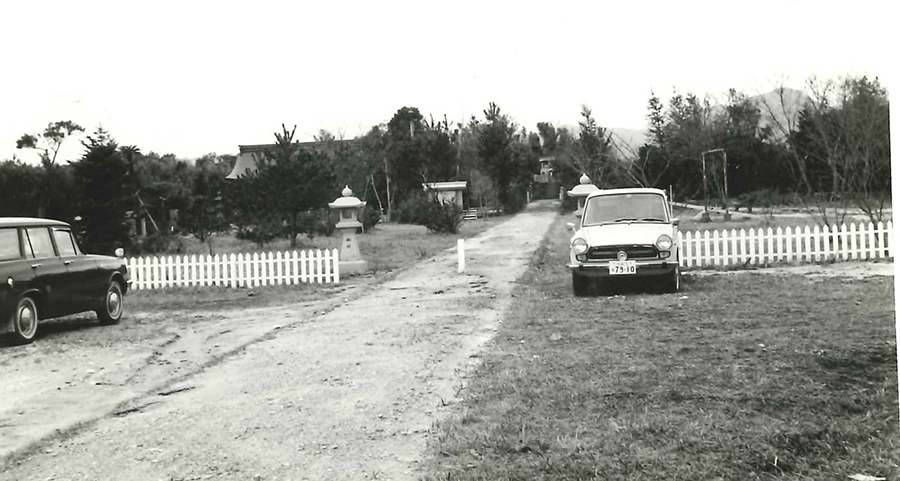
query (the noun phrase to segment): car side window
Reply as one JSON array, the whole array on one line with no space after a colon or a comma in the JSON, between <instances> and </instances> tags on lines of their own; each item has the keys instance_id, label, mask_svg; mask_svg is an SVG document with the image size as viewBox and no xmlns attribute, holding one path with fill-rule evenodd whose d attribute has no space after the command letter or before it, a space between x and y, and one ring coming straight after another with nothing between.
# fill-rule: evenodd
<instances>
[{"instance_id":1,"label":"car side window","mask_svg":"<svg viewBox=\"0 0 900 481\"><path fill-rule=\"evenodd\" d=\"M54 229L53 232L59 254L61 257L74 256L78 254L71 232L67 230L58 229Z\"/></svg>"},{"instance_id":2,"label":"car side window","mask_svg":"<svg viewBox=\"0 0 900 481\"><path fill-rule=\"evenodd\" d=\"M54 257L55 253L49 230L45 227L31 228L26 229L26 236L30 247L30 251L26 248L27 257L34 258L41 258Z\"/></svg>"},{"instance_id":3,"label":"car side window","mask_svg":"<svg viewBox=\"0 0 900 481\"><path fill-rule=\"evenodd\" d=\"M8 228L4 229L0 229L0 261L4 261L20 259L21 257L18 232L16 228Z\"/></svg>"}]
</instances>

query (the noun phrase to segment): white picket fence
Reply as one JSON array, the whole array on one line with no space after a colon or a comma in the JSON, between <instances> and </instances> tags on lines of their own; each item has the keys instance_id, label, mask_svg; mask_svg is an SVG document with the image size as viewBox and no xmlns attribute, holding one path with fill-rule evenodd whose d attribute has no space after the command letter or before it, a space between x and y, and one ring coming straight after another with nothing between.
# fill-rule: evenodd
<instances>
[{"instance_id":1,"label":"white picket fence","mask_svg":"<svg viewBox=\"0 0 900 481\"><path fill-rule=\"evenodd\" d=\"M251 287L274 285L289 285L303 283L339 283L339 249L332 250L296 251L206 256L172 256L127 258L127 267L131 276L133 289L158 289L170 287L206 286Z\"/></svg>"},{"instance_id":2,"label":"white picket fence","mask_svg":"<svg viewBox=\"0 0 900 481\"><path fill-rule=\"evenodd\" d=\"M766 265L779 262L810 262L859 260L893 258L893 224L890 220L885 224L880 222L876 225L863 223L826 227L809 227L752 229L679 232L678 239L681 250L681 267L686 268L697 268L736 265Z\"/></svg>"}]
</instances>

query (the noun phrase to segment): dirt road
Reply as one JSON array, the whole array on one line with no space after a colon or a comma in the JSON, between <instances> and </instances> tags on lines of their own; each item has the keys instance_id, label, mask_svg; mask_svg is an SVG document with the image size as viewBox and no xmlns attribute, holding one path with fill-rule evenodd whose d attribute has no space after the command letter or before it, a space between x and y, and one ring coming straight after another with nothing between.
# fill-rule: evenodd
<instances>
[{"instance_id":1,"label":"dirt road","mask_svg":"<svg viewBox=\"0 0 900 481\"><path fill-rule=\"evenodd\" d=\"M511 291L556 215L550 203L541 203L466 242L467 273L457 275L455 250L425 261L399 274L395 279L356 295L340 294L329 313L309 315L316 306L297 306L228 313L222 321L257 327L226 344L208 340L188 342L184 333L172 333L172 340L162 349L189 349L225 350L199 366L189 366L177 382L140 394L141 379L160 378L142 370L130 378L108 376L69 395L71 411L77 412L93 402L111 408L130 396L130 403L24 455L10 457L0 474L0 479L180 480L199 479L413 479L432 424L464 394L465 375L484 343L490 339L512 298ZM171 364L153 362L149 369L173 370ZM51 427L58 414L43 411ZM64 409L67 420L80 420ZM222 344L240 346L230 351ZM249 343L255 334L263 339Z\"/></svg>"}]
</instances>

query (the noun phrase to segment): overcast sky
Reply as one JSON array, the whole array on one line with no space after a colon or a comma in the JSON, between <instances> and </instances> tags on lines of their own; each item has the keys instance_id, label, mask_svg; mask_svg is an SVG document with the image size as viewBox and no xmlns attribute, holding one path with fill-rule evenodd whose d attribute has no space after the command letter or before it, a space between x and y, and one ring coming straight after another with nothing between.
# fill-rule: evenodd
<instances>
[{"instance_id":1,"label":"overcast sky","mask_svg":"<svg viewBox=\"0 0 900 481\"><path fill-rule=\"evenodd\" d=\"M721 95L731 86L752 95L773 89L783 77L786 85L800 89L811 74L823 77L868 73L893 86L897 42L895 12L888 2L748 2L736 7L733 2L433 2L429 7L416 2L141 2L139 7L90 0L57 2L4 2L0 8L0 113L0 160L13 157L16 139L24 132L38 133L51 121L69 119L92 130L100 124L122 144L135 144L143 150L192 158L209 152L236 153L238 144L269 143L282 123L297 125L298 140L310 140L321 127L351 138L388 119L402 106L417 106L423 114L457 121L482 112L491 100L531 131L539 121L575 125L582 102L589 104L602 126L644 129L647 100L652 90L666 97L673 89ZM83 149L74 141L62 156L75 160Z\"/></svg>"}]
</instances>

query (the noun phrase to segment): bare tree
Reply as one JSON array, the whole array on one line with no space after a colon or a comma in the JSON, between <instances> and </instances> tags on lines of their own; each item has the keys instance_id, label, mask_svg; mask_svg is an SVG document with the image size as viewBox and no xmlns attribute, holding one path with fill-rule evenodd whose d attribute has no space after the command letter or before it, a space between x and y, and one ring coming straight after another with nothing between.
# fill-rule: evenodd
<instances>
[{"instance_id":1,"label":"bare tree","mask_svg":"<svg viewBox=\"0 0 900 481\"><path fill-rule=\"evenodd\" d=\"M890 175L889 103L886 90L875 80L864 77L847 77L839 81L810 78L806 83L809 97L799 96L797 92L781 85L775 89L775 98L762 96L762 106L766 120L778 134L777 140L786 144L799 198L804 204L806 210L824 225L842 223L852 207L857 208L873 222L881 221L890 195Z\"/></svg>"},{"instance_id":2,"label":"bare tree","mask_svg":"<svg viewBox=\"0 0 900 481\"><path fill-rule=\"evenodd\" d=\"M70 120L51 122L40 135L24 134L16 141L16 149L34 149L40 151L41 163L44 169L43 190L38 208L38 216L43 217L47 208L50 203L55 186L55 167L58 154L65 140L77 133L84 133L84 128Z\"/></svg>"}]
</instances>

